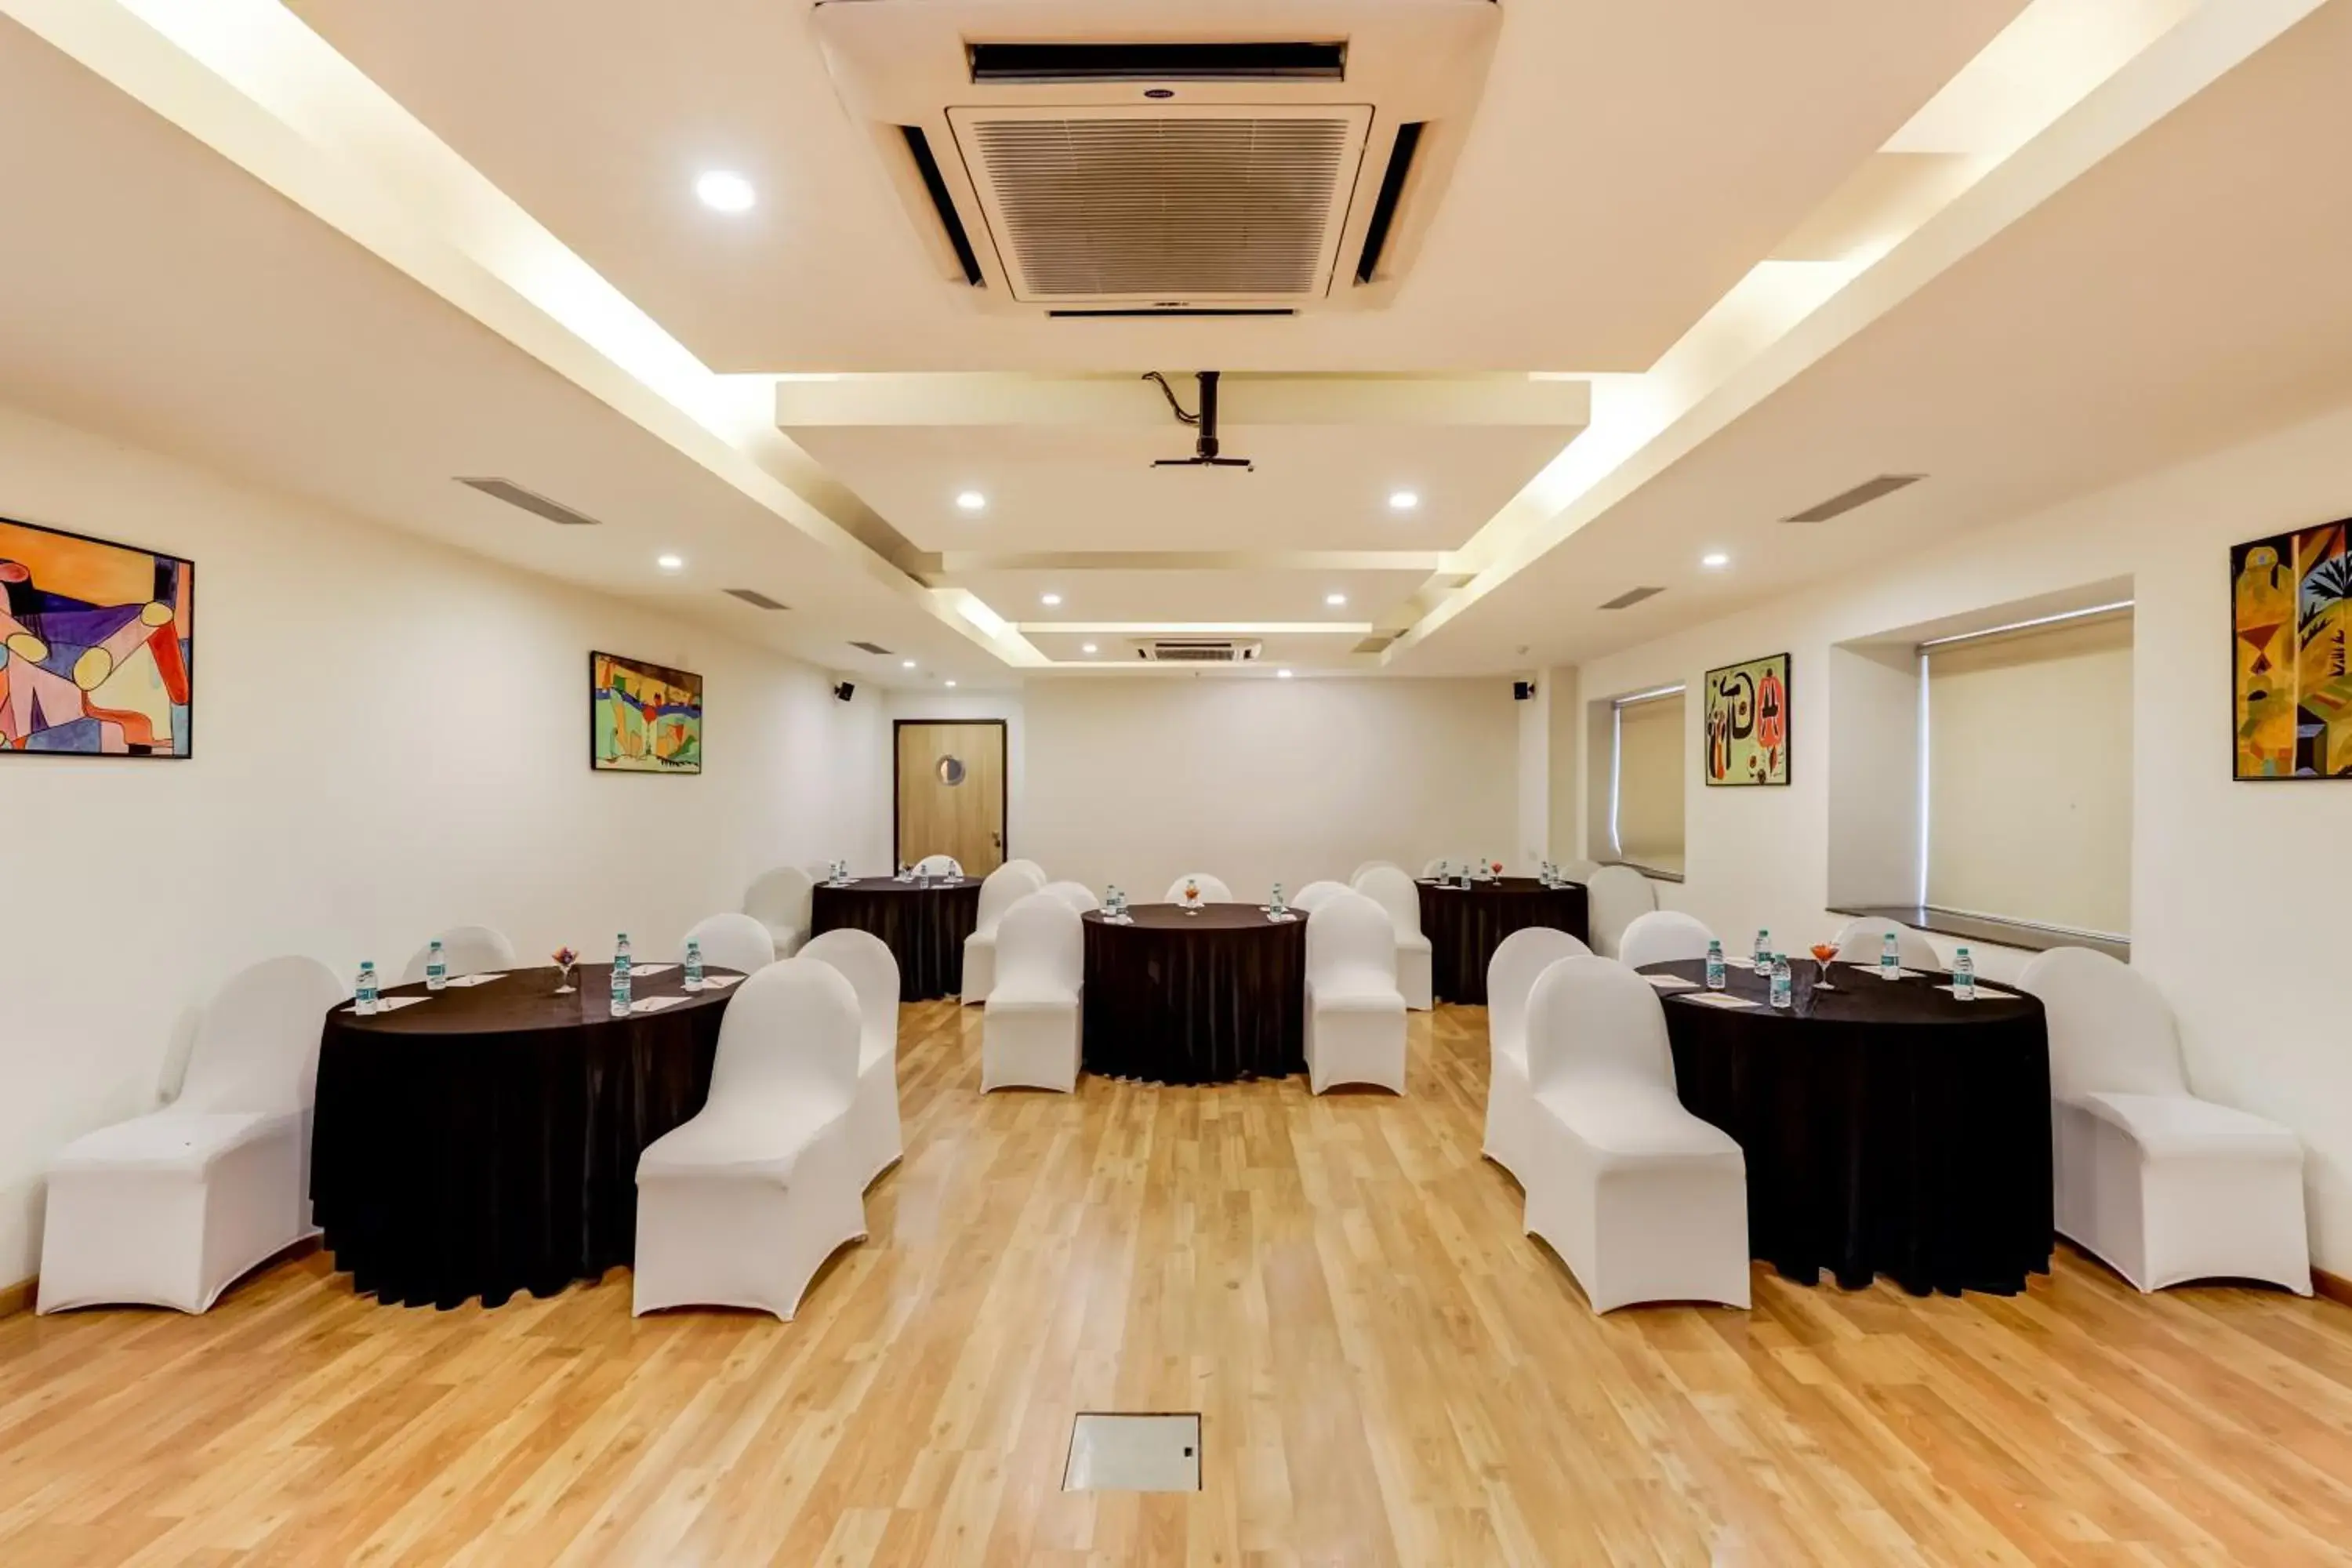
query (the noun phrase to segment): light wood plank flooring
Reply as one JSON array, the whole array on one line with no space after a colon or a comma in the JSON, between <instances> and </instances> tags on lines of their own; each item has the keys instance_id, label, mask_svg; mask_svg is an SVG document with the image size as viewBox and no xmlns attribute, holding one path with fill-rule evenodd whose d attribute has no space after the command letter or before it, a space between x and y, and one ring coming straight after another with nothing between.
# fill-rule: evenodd
<instances>
[{"instance_id":1,"label":"light wood plank flooring","mask_svg":"<svg viewBox=\"0 0 2352 1568\"><path fill-rule=\"evenodd\" d=\"M941 1003L907 1010L901 1068L909 1153L868 1195L871 1240L839 1258L792 1326L737 1312L630 1319L626 1277L488 1312L378 1308L313 1257L247 1280L205 1318L118 1311L0 1321L0 1563L41 1563L1226 1564L2312 1563L2342 1561L2352 1538L2352 1310L2251 1290L2184 1289L2145 1300L2072 1253L2025 1298L1913 1300L1892 1289L1798 1289L1759 1272L1755 1311L1643 1308L1596 1320L1557 1258L1521 1235L1518 1189L1478 1153L1485 1077L1483 1012L1414 1017L1410 1095L1308 1096L1300 1082L1179 1090L1088 1079L1076 1097L978 1093L979 1017ZM1093 1408L1203 1412L1206 1484L1197 1496L1083 1496L1058 1491L1072 1413Z\"/></svg>"}]
</instances>

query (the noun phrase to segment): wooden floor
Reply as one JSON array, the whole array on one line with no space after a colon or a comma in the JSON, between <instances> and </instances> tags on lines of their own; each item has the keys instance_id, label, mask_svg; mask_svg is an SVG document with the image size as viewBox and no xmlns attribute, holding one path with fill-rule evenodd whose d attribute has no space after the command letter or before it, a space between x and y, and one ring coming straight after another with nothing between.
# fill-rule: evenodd
<instances>
[{"instance_id":1,"label":"wooden floor","mask_svg":"<svg viewBox=\"0 0 2352 1568\"><path fill-rule=\"evenodd\" d=\"M205 1317L115 1311L0 1321L0 1563L544 1563L1434 1564L2340 1562L2352 1545L2352 1310L2252 1290L2184 1289L2145 1300L2074 1254L2025 1298L1914 1300L1885 1286L1854 1295L1758 1277L1755 1310L1634 1309L1596 1320L1557 1258L1521 1235L1518 1189L1478 1153L1486 1067L1481 1011L1414 1017L1410 1094L1308 1097L1299 1082L1178 1090L1087 1079L1077 1095L978 1094L978 1018L940 1003L908 1010L901 1072L909 1153L867 1197L872 1240L840 1256L793 1325L732 1312L630 1319L626 1277L490 1311L386 1309L356 1298L317 1256L247 1280ZM1203 1413L1204 1489L1174 1497L1063 1495L1058 1489L1073 1413L1095 1408Z\"/></svg>"}]
</instances>

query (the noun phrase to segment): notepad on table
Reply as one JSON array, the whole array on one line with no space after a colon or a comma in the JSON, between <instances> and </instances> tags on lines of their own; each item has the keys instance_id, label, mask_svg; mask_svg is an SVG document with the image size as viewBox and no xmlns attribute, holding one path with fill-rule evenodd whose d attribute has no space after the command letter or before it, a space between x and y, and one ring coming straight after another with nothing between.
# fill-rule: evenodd
<instances>
[{"instance_id":1,"label":"notepad on table","mask_svg":"<svg viewBox=\"0 0 2352 1568\"><path fill-rule=\"evenodd\" d=\"M1669 992L1697 989L1697 983L1682 977L1670 974L1647 974L1643 977L1656 989Z\"/></svg>"},{"instance_id":2,"label":"notepad on table","mask_svg":"<svg viewBox=\"0 0 2352 1568\"><path fill-rule=\"evenodd\" d=\"M678 966L674 963L661 962L660 963L633 963L631 967L632 976L651 976L667 972Z\"/></svg>"},{"instance_id":3,"label":"notepad on table","mask_svg":"<svg viewBox=\"0 0 2352 1568\"><path fill-rule=\"evenodd\" d=\"M2015 994L1979 981L1975 987L1976 994L1982 996L1989 996L2002 999L2012 999ZM1959 994L1955 984L1947 984L1934 987L1939 991L1956 995Z\"/></svg>"},{"instance_id":4,"label":"notepad on table","mask_svg":"<svg viewBox=\"0 0 2352 1568\"><path fill-rule=\"evenodd\" d=\"M684 1002L688 999L681 995L660 995L635 999L629 1004L629 1009L632 1014L648 1014L657 1012Z\"/></svg>"},{"instance_id":5,"label":"notepad on table","mask_svg":"<svg viewBox=\"0 0 2352 1568\"><path fill-rule=\"evenodd\" d=\"M1708 993L1702 994L1682 996L1678 998L1693 1005L1703 1005L1722 1009L1751 1009L1760 1005L1751 999L1718 993Z\"/></svg>"},{"instance_id":6,"label":"notepad on table","mask_svg":"<svg viewBox=\"0 0 2352 1568\"><path fill-rule=\"evenodd\" d=\"M404 1007L429 1000L429 996L418 995L382 997L377 1001L375 1010L377 1014L394 1012ZM356 1014L358 1010L355 1003L342 1010Z\"/></svg>"},{"instance_id":7,"label":"notepad on table","mask_svg":"<svg viewBox=\"0 0 2352 1568\"><path fill-rule=\"evenodd\" d=\"M507 978L504 973L482 973L449 978L446 984L452 988L478 986Z\"/></svg>"},{"instance_id":8,"label":"notepad on table","mask_svg":"<svg viewBox=\"0 0 2352 1568\"><path fill-rule=\"evenodd\" d=\"M707 974L702 983L704 990L721 989L740 983L746 976L740 974Z\"/></svg>"}]
</instances>

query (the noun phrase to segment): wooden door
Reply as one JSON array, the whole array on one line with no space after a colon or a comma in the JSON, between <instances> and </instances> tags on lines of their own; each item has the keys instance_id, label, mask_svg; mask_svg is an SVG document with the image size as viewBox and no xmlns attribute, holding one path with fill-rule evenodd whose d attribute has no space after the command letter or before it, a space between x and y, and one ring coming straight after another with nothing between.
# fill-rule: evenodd
<instances>
[{"instance_id":1,"label":"wooden door","mask_svg":"<svg viewBox=\"0 0 2352 1568\"><path fill-rule=\"evenodd\" d=\"M970 877L984 877L1006 859L1006 727L1003 721L898 721L896 725L897 859L906 865L941 852L954 857Z\"/></svg>"}]
</instances>

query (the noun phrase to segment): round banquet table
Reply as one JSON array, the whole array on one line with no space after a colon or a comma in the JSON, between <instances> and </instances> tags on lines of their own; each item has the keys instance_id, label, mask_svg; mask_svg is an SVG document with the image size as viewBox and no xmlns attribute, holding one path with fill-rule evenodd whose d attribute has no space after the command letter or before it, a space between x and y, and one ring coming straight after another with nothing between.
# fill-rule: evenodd
<instances>
[{"instance_id":1,"label":"round banquet table","mask_svg":"<svg viewBox=\"0 0 2352 1568\"><path fill-rule=\"evenodd\" d=\"M452 1308L475 1296L494 1308L521 1289L542 1297L634 1259L637 1160L647 1144L696 1114L707 1098L720 1022L733 986L687 994L680 967L633 980L634 997L680 996L674 1005L618 1020L610 1016L610 965L579 965L574 994L556 996L553 967L518 970L483 984L428 994L421 984L386 989L384 998L425 997L392 1013L359 1017L343 1003L327 1015L319 1064L310 1184L315 1219L338 1268L352 1273L355 1290L390 1303Z\"/></svg>"},{"instance_id":2,"label":"round banquet table","mask_svg":"<svg viewBox=\"0 0 2352 1568\"><path fill-rule=\"evenodd\" d=\"M1572 882L1547 889L1538 879L1511 877L1474 883L1469 889L1440 886L1431 879L1418 881L1421 930L1432 945L1433 994L1437 1000L1480 1005L1486 1004L1487 967L1500 942L1520 929L1541 926L1561 930L1582 941L1589 939L1585 887Z\"/></svg>"},{"instance_id":3,"label":"round banquet table","mask_svg":"<svg viewBox=\"0 0 2352 1568\"><path fill-rule=\"evenodd\" d=\"M1862 1289L1883 1272L1912 1294L2021 1291L2030 1273L2047 1272L2053 1246L2053 1174L2047 1031L2040 1001L1979 984L1977 999L1964 1004L1938 987L1950 982L1942 973L1884 982L1870 970L1833 963L1831 991L1815 990L1815 963L1791 960L1795 1006L1784 1013L1768 1007L1766 981L1752 968L1727 966L1726 993L1760 1005L1722 1010L1697 1001L1703 987L1662 991L1681 1103L1738 1141L1746 1155L1750 1252L1792 1280L1812 1285L1826 1268L1844 1289ZM1647 965L1641 973L1704 983L1703 960Z\"/></svg>"},{"instance_id":4,"label":"round banquet table","mask_svg":"<svg viewBox=\"0 0 2352 1568\"><path fill-rule=\"evenodd\" d=\"M962 988L963 945L977 926L980 880L970 877L955 882L934 879L929 888L887 877L859 879L840 886L821 882L813 889L812 934L845 928L866 931L880 938L896 956L901 980L901 1000L919 1001L959 994Z\"/></svg>"},{"instance_id":5,"label":"round banquet table","mask_svg":"<svg viewBox=\"0 0 2352 1568\"><path fill-rule=\"evenodd\" d=\"M1129 906L1130 925L1114 923L1098 911L1084 914L1083 1062L1088 1072L1171 1084L1197 1084L1286 1076L1303 1071L1305 918L1276 922L1254 904L1210 903L1192 914L1174 903Z\"/></svg>"}]
</instances>

